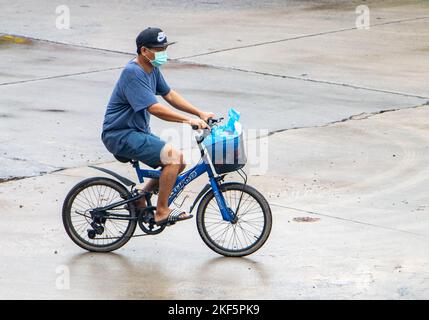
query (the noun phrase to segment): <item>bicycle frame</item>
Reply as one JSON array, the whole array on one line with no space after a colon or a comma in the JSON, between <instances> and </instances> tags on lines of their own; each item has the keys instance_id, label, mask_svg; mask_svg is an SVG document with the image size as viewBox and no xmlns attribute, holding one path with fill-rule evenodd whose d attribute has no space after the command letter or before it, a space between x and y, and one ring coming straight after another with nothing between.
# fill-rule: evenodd
<instances>
[{"instance_id":1,"label":"bicycle frame","mask_svg":"<svg viewBox=\"0 0 429 320\"><path fill-rule=\"evenodd\" d=\"M218 181L215 176L215 171L210 158L207 155L204 149L199 143L198 145L201 151L202 156L199 162L194 167L179 175L176 181L168 200L168 204L170 205L187 185L195 179L207 172L210 181L210 185L212 189L220 210L222 216L225 221L233 221L234 217L232 212L229 210L224 198L219 189ZM137 161L134 165L140 183L143 183L145 178L159 179L161 174L161 170L153 170L141 169Z\"/></svg>"},{"instance_id":2,"label":"bicycle frame","mask_svg":"<svg viewBox=\"0 0 429 320\"><path fill-rule=\"evenodd\" d=\"M186 186L195 179L205 173L208 174L211 189L212 189L223 219L229 222L233 222L235 218L235 215L227 205L225 199L219 189L219 176L214 168L212 161L205 148L202 144L205 136L203 133L202 135L196 138L197 144L201 153L201 159L194 167L183 173L178 176L168 200L168 206L172 203ZM133 166L135 169L140 183L143 183L145 178L159 179L161 174L161 170L155 170L141 169L138 161L132 161ZM104 207L97 208L93 210L93 214L107 210L109 210L127 203L127 202L134 201L143 196L143 194L133 196L133 198L113 203ZM91 165L92 168L97 169L110 174L114 176L126 185L135 185L133 182L109 170ZM126 218L117 214L109 214L109 219L128 220L135 218Z\"/></svg>"}]
</instances>

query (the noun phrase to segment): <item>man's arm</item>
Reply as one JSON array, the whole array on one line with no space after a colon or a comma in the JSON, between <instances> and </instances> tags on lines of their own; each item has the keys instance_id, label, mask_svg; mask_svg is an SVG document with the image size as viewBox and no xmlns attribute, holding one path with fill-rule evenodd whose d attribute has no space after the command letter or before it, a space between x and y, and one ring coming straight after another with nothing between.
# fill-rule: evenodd
<instances>
[{"instance_id":1,"label":"man's arm","mask_svg":"<svg viewBox=\"0 0 429 320\"><path fill-rule=\"evenodd\" d=\"M200 129L205 128L210 128L205 121L198 119L193 119L174 111L170 108L159 103L155 103L148 108L148 112L153 115L161 119L166 121L175 122L186 123L190 125L197 125Z\"/></svg>"},{"instance_id":2,"label":"man's arm","mask_svg":"<svg viewBox=\"0 0 429 320\"><path fill-rule=\"evenodd\" d=\"M178 93L175 91L171 89L167 95L163 96L164 99L172 106L177 109L188 113L197 116L205 121L206 121L211 117L215 117L215 114L214 114L210 112L204 112L200 110L194 106L186 100Z\"/></svg>"}]
</instances>

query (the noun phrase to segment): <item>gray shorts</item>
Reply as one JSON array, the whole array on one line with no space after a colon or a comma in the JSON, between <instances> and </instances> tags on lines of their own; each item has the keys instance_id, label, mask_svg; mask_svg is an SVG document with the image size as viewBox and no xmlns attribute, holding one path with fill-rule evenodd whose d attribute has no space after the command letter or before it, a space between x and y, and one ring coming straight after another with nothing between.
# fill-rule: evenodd
<instances>
[{"instance_id":1,"label":"gray shorts","mask_svg":"<svg viewBox=\"0 0 429 320\"><path fill-rule=\"evenodd\" d=\"M150 133L151 134L135 131L134 131L124 137L124 146L117 155L128 158L138 160L147 165L153 168L161 166L160 154L162 149L166 143L154 134Z\"/></svg>"}]
</instances>

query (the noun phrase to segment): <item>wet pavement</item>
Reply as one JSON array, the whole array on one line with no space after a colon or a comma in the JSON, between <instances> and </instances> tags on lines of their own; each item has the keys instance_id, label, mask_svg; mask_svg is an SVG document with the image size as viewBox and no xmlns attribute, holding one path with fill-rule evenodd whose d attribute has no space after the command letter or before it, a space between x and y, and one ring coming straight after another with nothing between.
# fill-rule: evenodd
<instances>
[{"instance_id":1,"label":"wet pavement","mask_svg":"<svg viewBox=\"0 0 429 320\"><path fill-rule=\"evenodd\" d=\"M429 201L427 196L429 147L428 48L425 41L428 37L429 5L423 1L367 1L371 14L371 29L357 30L355 7L361 2L261 1L256 5L250 1L226 2L164 2L160 7L148 0L142 23L140 1L114 2L107 8L98 0L71 5L71 30L55 29L55 3L46 0L42 6L18 1L5 7L0 14L0 220L0 298L83 299L216 299L220 298L307 299L425 299L429 296L428 279ZM72 243L64 232L60 215L62 202L72 186L86 177L104 175L87 166L97 164L135 178L131 166L116 162L101 143L100 133L105 107L122 67L133 57L135 35L144 27L162 22L169 38L179 42L170 49L171 62L162 70L168 83L198 107L222 114L231 106L241 111L243 126L257 130L262 139L268 135L268 171L249 175L249 182L267 197L273 212L273 229L267 244L253 255L241 259L224 258L211 251L199 237L194 220L178 224L159 235L132 239L126 246L111 254L87 253ZM153 131L162 133L171 127L186 135L181 127L152 118ZM58 281L65 269L70 273L70 289L58 287ZM192 199L206 181L201 178L185 192Z\"/></svg>"},{"instance_id":2,"label":"wet pavement","mask_svg":"<svg viewBox=\"0 0 429 320\"><path fill-rule=\"evenodd\" d=\"M100 140L101 128L106 105L123 66L131 59L132 55L97 51L29 39L28 43L3 42L5 58L0 61L4 73L0 74L1 134L0 156L7 164L0 173L2 179L20 176L30 176L95 162L112 161L111 157ZM228 108L233 107L243 113L242 122L246 128L267 130L273 132L289 129L316 126L343 120L357 114L378 112L387 109L396 109L424 104L427 99L411 95L393 94L320 82L286 78L212 67L197 64L173 61L163 69L169 84L200 108L225 116ZM181 126L160 121L155 118L152 122L152 130L160 135L164 129L173 127L182 132ZM31 55L23 54L30 49ZM204 81L199 80L204 74Z\"/></svg>"}]
</instances>

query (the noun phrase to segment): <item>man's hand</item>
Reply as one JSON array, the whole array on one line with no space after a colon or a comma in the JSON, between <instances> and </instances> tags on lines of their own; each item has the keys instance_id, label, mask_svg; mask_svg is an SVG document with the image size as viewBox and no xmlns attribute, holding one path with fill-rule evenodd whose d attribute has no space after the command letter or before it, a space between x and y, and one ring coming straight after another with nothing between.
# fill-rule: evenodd
<instances>
[{"instance_id":1,"label":"man's hand","mask_svg":"<svg viewBox=\"0 0 429 320\"><path fill-rule=\"evenodd\" d=\"M214 118L216 117L214 113L210 112L201 112L199 115L200 119L205 120L203 121L208 122L209 117L210 118Z\"/></svg>"},{"instance_id":2,"label":"man's hand","mask_svg":"<svg viewBox=\"0 0 429 320\"><path fill-rule=\"evenodd\" d=\"M201 111L183 98L181 95L172 89L171 89L167 95L163 96L164 99L171 105L175 108L177 109L193 115L197 116L201 119L207 122L209 118L214 117L215 117L215 114L211 112L207 112Z\"/></svg>"},{"instance_id":3,"label":"man's hand","mask_svg":"<svg viewBox=\"0 0 429 320\"><path fill-rule=\"evenodd\" d=\"M210 132L210 127L208 125L204 120L200 119L190 119L189 122L190 125L193 126L198 126L198 129L208 129Z\"/></svg>"}]
</instances>

